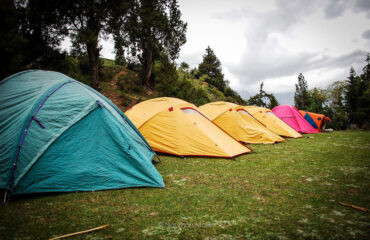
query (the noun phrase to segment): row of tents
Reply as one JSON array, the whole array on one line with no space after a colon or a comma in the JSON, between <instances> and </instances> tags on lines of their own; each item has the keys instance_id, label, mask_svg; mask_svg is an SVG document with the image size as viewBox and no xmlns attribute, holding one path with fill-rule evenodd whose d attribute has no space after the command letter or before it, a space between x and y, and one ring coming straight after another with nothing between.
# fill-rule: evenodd
<instances>
[{"instance_id":1,"label":"row of tents","mask_svg":"<svg viewBox=\"0 0 370 240\"><path fill-rule=\"evenodd\" d=\"M181 156L201 156L231 158L252 151L244 144L270 144L285 141L285 138L297 138L302 137L301 133L317 133L328 119L323 116L305 112L300 113L293 106L281 105L272 110L251 106L243 106L225 102L214 102L198 107L180 99L163 97L148 100L135 105L124 114L120 109L98 92L91 88L63 74L51 71L31 70L12 75L0 82L0 188L13 195L40 192L57 192L86 191L132 187L164 187L163 179L153 164L157 152Z\"/></svg>"}]
</instances>

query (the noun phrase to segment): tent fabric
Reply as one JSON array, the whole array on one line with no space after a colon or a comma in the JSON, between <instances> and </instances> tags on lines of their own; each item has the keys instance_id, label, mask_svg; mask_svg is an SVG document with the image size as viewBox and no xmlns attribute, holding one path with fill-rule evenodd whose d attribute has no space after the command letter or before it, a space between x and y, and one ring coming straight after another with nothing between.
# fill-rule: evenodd
<instances>
[{"instance_id":1,"label":"tent fabric","mask_svg":"<svg viewBox=\"0 0 370 240\"><path fill-rule=\"evenodd\" d=\"M303 136L300 134L276 116L275 115L270 109L254 106L244 106L244 109L260 122L266 126L269 130L278 135L285 137L295 138L299 138Z\"/></svg>"},{"instance_id":2,"label":"tent fabric","mask_svg":"<svg viewBox=\"0 0 370 240\"><path fill-rule=\"evenodd\" d=\"M309 124L315 129L319 129L319 128L314 120L310 115L306 113L305 115L302 115Z\"/></svg>"},{"instance_id":3,"label":"tent fabric","mask_svg":"<svg viewBox=\"0 0 370 240\"><path fill-rule=\"evenodd\" d=\"M272 109L273 113L286 123L293 128L298 132L303 133L318 133L318 130L314 129L304 118L300 113L296 107L288 105L280 105Z\"/></svg>"},{"instance_id":4,"label":"tent fabric","mask_svg":"<svg viewBox=\"0 0 370 240\"><path fill-rule=\"evenodd\" d=\"M308 112L301 110L298 111L301 113L301 114L306 120L308 122L312 125L311 126L320 131L324 126L323 122L324 123L331 120L329 118L322 114L312 113L313 112Z\"/></svg>"},{"instance_id":5,"label":"tent fabric","mask_svg":"<svg viewBox=\"0 0 370 240\"><path fill-rule=\"evenodd\" d=\"M55 192L84 191L146 186L153 187L164 187L163 179L151 162L155 154L143 137L126 116L112 103L103 96L87 86L63 74L57 72L37 70L30 70L13 75L0 82L0 188L7 189L13 194L18 194L40 192Z\"/></svg>"},{"instance_id":6,"label":"tent fabric","mask_svg":"<svg viewBox=\"0 0 370 240\"><path fill-rule=\"evenodd\" d=\"M135 125L147 140L153 149L158 152L181 156L199 156L220 157L231 158L252 151L238 142L214 124L199 111L196 106L180 99L163 97L149 100L140 103L134 106L125 113Z\"/></svg>"},{"instance_id":7,"label":"tent fabric","mask_svg":"<svg viewBox=\"0 0 370 240\"><path fill-rule=\"evenodd\" d=\"M244 110L242 106L227 102L220 101L216 102L209 103L199 107L200 111L218 126L221 128L240 142L258 144L260 143L265 144L272 144L278 142L285 141L285 139L275 134L267 129L264 125L259 122L252 116Z\"/></svg>"}]
</instances>

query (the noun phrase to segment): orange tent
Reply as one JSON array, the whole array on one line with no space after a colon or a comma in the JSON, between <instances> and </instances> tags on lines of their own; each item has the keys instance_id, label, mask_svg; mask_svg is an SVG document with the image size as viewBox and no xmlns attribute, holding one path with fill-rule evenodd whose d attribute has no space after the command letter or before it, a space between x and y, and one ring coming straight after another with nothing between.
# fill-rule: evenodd
<instances>
[{"instance_id":1,"label":"orange tent","mask_svg":"<svg viewBox=\"0 0 370 240\"><path fill-rule=\"evenodd\" d=\"M324 128L325 128L326 122L330 121L330 118L329 118L322 114L312 113L313 112L308 112L301 110L299 110L299 111L304 118L305 118L307 122L309 122L311 126L320 131Z\"/></svg>"},{"instance_id":2,"label":"orange tent","mask_svg":"<svg viewBox=\"0 0 370 240\"><path fill-rule=\"evenodd\" d=\"M149 100L140 103L134 106L124 114L132 121L155 151L165 153L181 156L199 156L222 157L229 158L246 153L251 152L251 150L237 141L213 123L200 112L196 106L180 99L163 97Z\"/></svg>"}]
</instances>

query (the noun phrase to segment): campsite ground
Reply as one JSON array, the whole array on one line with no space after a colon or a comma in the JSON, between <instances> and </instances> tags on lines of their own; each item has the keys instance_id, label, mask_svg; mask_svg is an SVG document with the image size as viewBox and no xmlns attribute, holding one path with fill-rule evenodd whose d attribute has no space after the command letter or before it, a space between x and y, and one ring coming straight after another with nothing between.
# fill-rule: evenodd
<instances>
[{"instance_id":1,"label":"campsite ground","mask_svg":"<svg viewBox=\"0 0 370 240\"><path fill-rule=\"evenodd\" d=\"M238 157L234 160L203 158L190 158L184 159L161 155L162 163L156 165L166 184L166 189L148 188L113 190L105 191L22 197L0 207L0 239L42 239L88 229L101 225L110 224L108 229L80 236L74 239L268 239L370 239L370 213L339 205L339 201L370 209L370 132L350 131L336 131L338 132L307 135L300 139L293 139L274 145L252 145L253 153Z\"/></svg>"}]
</instances>

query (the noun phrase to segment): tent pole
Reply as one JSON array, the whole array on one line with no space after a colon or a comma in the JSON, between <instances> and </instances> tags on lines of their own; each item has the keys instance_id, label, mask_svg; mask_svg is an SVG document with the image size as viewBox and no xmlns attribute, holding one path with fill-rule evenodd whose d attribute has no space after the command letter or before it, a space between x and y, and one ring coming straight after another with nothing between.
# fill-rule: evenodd
<instances>
[{"instance_id":1,"label":"tent pole","mask_svg":"<svg viewBox=\"0 0 370 240\"><path fill-rule=\"evenodd\" d=\"M4 200L3 198L4 204L7 202L7 194L8 190L5 190L4 195Z\"/></svg>"}]
</instances>

